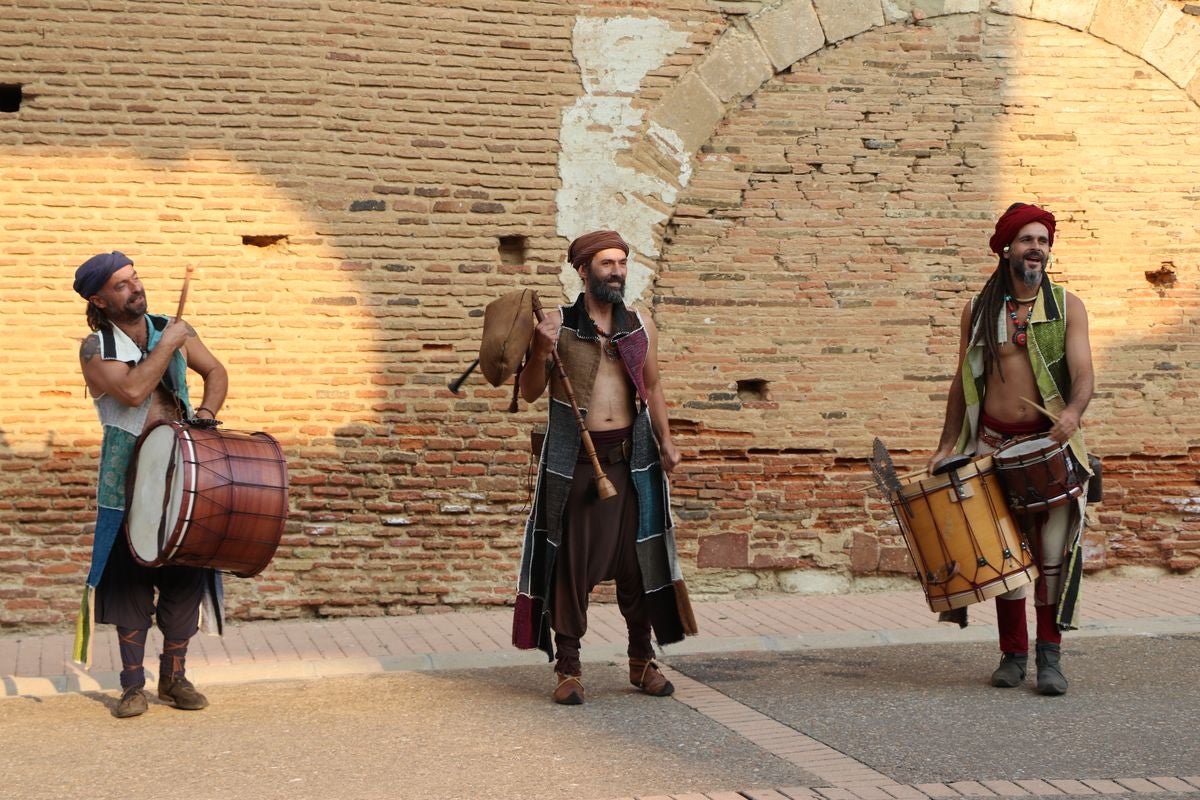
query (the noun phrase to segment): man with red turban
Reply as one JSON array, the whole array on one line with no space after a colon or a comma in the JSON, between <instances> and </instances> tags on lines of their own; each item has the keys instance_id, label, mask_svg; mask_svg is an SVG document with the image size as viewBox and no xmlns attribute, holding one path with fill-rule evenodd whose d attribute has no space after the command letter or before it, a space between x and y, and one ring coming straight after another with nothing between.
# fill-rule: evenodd
<instances>
[{"instance_id":1,"label":"man with red turban","mask_svg":"<svg viewBox=\"0 0 1200 800\"><path fill-rule=\"evenodd\" d=\"M994 452L1016 437L1045 437L1066 446L1082 488L1078 498L1056 499L1056 506L1031 513L1014 509L1014 517L1031 548L1039 574L1035 582L1037 691L1051 696L1065 693L1068 684L1061 668L1061 631L1077 628L1078 598L1082 571L1081 542L1089 465L1079 423L1095 389L1086 311L1083 302L1048 277L1056 225L1053 214L1037 206L1015 202L999 219L989 245L1000 261L979 294L963 310L960 322L959 366L949 392L944 428L938 446L927 466L933 474L956 453L977 457ZM1024 681L1027 667L1026 585L995 597L1002 659L990 680L994 687L1016 687ZM966 625L965 608L943 613L943 619Z\"/></svg>"},{"instance_id":2,"label":"man with red turban","mask_svg":"<svg viewBox=\"0 0 1200 800\"><path fill-rule=\"evenodd\" d=\"M584 701L580 648L586 630L589 593L599 582L615 579L618 606L628 629L629 681L649 696L669 696L674 688L655 664L651 634L664 646L696 631L677 559L667 476L681 461L670 431L657 360L657 331L652 319L624 306L624 291L630 247L616 231L598 230L572 241L567 257L585 284L575 303L547 313L534 332L526 367L519 373L520 392L527 402L534 402L550 387L547 433L541 448L538 480L532 510L526 524L512 638L517 648L540 648L555 662L556 684L552 697L557 704L576 705ZM567 387L554 366L556 353L604 473L616 490L616 497L600 498Z\"/></svg>"}]
</instances>

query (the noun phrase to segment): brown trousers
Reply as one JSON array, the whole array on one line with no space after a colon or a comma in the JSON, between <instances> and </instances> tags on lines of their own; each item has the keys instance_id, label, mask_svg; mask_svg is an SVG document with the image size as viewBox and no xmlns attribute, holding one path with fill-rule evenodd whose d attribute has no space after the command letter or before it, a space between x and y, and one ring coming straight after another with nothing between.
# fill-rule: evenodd
<instances>
[{"instance_id":1,"label":"brown trousers","mask_svg":"<svg viewBox=\"0 0 1200 800\"><path fill-rule=\"evenodd\" d=\"M617 491L617 497L602 500L598 497L591 460L579 461L576 465L565 515L562 539L555 561L551 606L551 624L554 630L557 655L556 672L577 675L581 673L579 657L581 640L586 632L589 594L598 583L615 578L618 607L628 628L628 656L638 658L652 658L651 627L636 550L638 503L626 460L609 456L620 443L605 432L592 435L605 472Z\"/></svg>"}]
</instances>

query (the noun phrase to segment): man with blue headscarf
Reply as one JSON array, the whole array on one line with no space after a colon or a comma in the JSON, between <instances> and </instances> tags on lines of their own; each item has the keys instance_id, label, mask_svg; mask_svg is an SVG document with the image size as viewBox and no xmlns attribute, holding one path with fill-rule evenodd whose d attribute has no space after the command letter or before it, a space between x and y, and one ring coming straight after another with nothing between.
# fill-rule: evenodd
<instances>
[{"instance_id":1,"label":"man with blue headscarf","mask_svg":"<svg viewBox=\"0 0 1200 800\"><path fill-rule=\"evenodd\" d=\"M120 681L123 693L113 715L123 718L140 715L148 709L143 661L152 615L164 636L157 696L185 711L203 709L208 703L184 675L187 645L199 627L202 604L220 627L220 576L211 570L179 566L144 567L136 563L121 532L125 514L125 478L138 436L148 425L162 419L214 419L225 398L228 381L225 369L185 321L147 313L147 295L131 260L119 251L92 256L77 269L73 288L87 303L87 321L93 332L83 340L80 351L81 367L104 431L97 494L98 511L91 564L77 628L74 659L89 664L93 620L116 625L122 666ZM200 374L204 385L202 403L193 410L185 381L188 368Z\"/></svg>"}]
</instances>

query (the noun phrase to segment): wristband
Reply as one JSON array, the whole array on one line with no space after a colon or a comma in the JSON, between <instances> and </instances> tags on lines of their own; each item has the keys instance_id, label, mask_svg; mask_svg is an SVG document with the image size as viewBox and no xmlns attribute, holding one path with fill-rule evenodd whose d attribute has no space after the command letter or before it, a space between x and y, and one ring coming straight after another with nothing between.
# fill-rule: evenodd
<instances>
[{"instance_id":1,"label":"wristband","mask_svg":"<svg viewBox=\"0 0 1200 800\"><path fill-rule=\"evenodd\" d=\"M201 406L195 409L196 415L201 411L206 411L215 419L216 415L215 412L208 408L203 406Z\"/></svg>"}]
</instances>

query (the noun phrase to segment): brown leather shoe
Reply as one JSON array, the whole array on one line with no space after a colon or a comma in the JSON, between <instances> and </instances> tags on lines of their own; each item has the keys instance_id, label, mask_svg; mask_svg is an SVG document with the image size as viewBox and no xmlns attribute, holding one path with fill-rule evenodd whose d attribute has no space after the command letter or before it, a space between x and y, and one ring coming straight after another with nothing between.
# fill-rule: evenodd
<instances>
[{"instance_id":1,"label":"brown leather shoe","mask_svg":"<svg viewBox=\"0 0 1200 800\"><path fill-rule=\"evenodd\" d=\"M664 697L673 694L675 686L659 671L657 663L651 659L644 659L630 658L630 683L645 693L653 696Z\"/></svg>"},{"instance_id":2,"label":"brown leather shoe","mask_svg":"<svg viewBox=\"0 0 1200 800\"><path fill-rule=\"evenodd\" d=\"M555 703L566 705L579 705L584 703L584 689L580 675L566 675L555 672L558 682L552 696Z\"/></svg>"}]
</instances>

